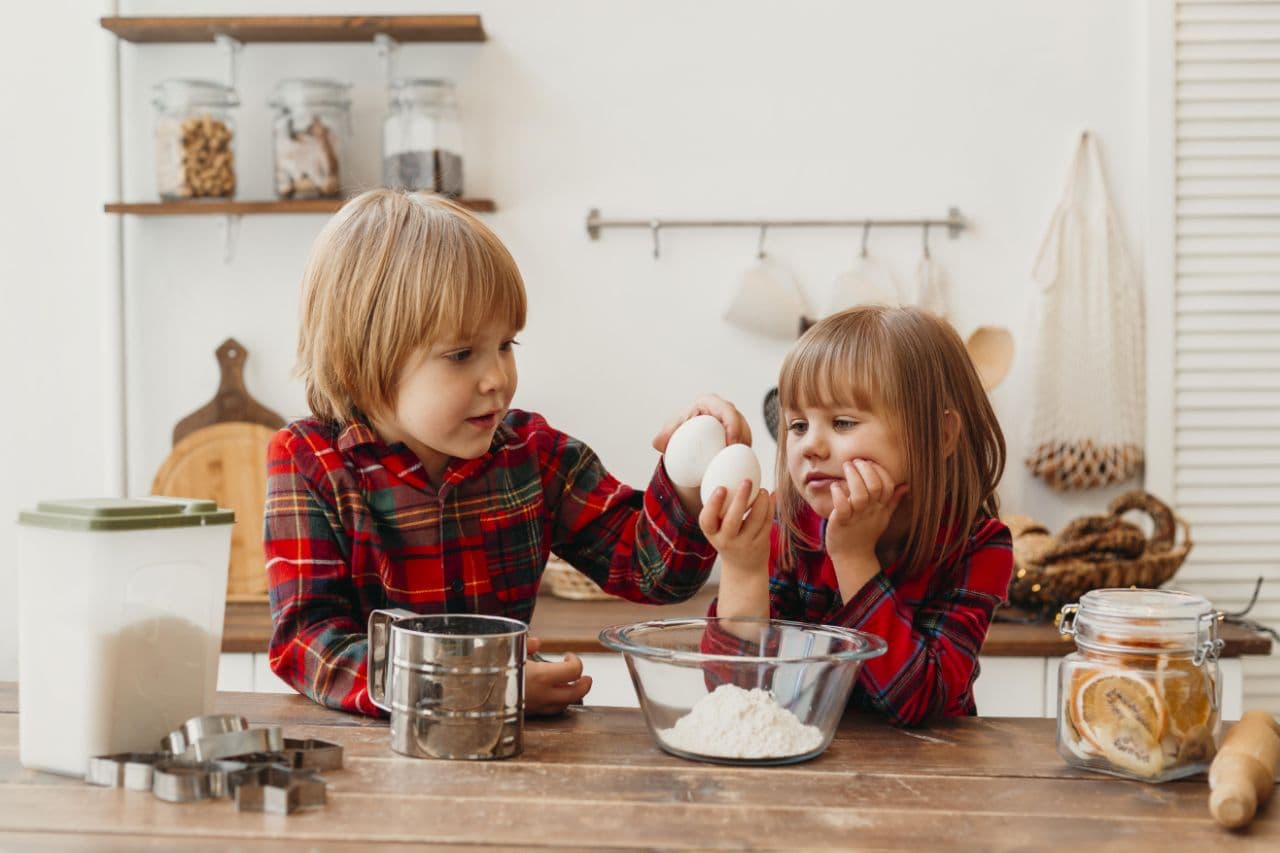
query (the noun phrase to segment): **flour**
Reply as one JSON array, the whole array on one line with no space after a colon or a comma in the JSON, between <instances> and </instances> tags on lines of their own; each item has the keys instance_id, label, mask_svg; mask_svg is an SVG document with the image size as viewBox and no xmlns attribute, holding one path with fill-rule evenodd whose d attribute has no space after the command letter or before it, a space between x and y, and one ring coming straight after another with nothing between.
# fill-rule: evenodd
<instances>
[{"instance_id":1,"label":"flour","mask_svg":"<svg viewBox=\"0 0 1280 853\"><path fill-rule=\"evenodd\" d=\"M758 688L747 690L731 684L722 684L695 704L689 713L677 720L672 728L658 731L659 737L672 749L712 757L743 759L785 758L810 752L820 748L824 735L817 727L803 724L792 712L778 704L771 692Z\"/></svg>"}]
</instances>

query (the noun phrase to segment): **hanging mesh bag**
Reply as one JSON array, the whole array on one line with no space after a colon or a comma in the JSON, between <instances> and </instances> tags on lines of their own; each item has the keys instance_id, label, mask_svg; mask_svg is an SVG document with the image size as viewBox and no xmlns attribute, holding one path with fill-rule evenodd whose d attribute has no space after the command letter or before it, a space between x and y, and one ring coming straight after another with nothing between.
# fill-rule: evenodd
<instances>
[{"instance_id":1,"label":"hanging mesh bag","mask_svg":"<svg viewBox=\"0 0 1280 853\"><path fill-rule=\"evenodd\" d=\"M1094 488L1127 481L1139 473L1143 460L1144 406L1144 326L1140 285L1123 243L1118 217L1110 201L1095 140L1087 131L1080 139L1066 192L1055 213L1032 272L1039 289L1030 449L1025 463L1031 472L1059 491Z\"/></svg>"}]
</instances>

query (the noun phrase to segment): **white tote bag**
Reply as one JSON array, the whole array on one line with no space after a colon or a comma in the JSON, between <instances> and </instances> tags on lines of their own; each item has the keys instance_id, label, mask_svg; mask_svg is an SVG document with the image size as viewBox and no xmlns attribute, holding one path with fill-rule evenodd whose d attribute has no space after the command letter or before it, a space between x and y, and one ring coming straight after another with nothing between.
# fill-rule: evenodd
<instances>
[{"instance_id":1,"label":"white tote bag","mask_svg":"<svg viewBox=\"0 0 1280 853\"><path fill-rule=\"evenodd\" d=\"M1025 463L1031 471L1057 490L1094 488L1127 480L1138 474L1143 460L1144 412L1144 322L1141 287L1122 241L1117 215L1109 199L1096 142L1088 131L1080 139L1066 193L1056 210L1032 273L1039 286L1030 451Z\"/></svg>"}]
</instances>

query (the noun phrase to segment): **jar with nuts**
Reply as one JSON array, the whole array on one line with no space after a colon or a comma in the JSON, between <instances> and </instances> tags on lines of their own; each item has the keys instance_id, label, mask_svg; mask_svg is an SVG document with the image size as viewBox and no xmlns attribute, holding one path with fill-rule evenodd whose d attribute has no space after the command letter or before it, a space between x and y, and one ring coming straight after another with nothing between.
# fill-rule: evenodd
<instances>
[{"instance_id":1,"label":"jar with nuts","mask_svg":"<svg viewBox=\"0 0 1280 853\"><path fill-rule=\"evenodd\" d=\"M351 134L349 84L323 79L287 79L279 82L269 104L275 111L273 126L274 152L274 181L278 197L285 199L306 199L338 196L340 192L340 166L347 140Z\"/></svg>"},{"instance_id":2,"label":"jar with nuts","mask_svg":"<svg viewBox=\"0 0 1280 853\"><path fill-rule=\"evenodd\" d=\"M232 111L240 102L233 89L214 80L169 79L156 86L153 103L157 111L155 127L157 186L160 197L165 200L181 200L206 197L222 198L234 196L236 186Z\"/></svg>"}]
</instances>

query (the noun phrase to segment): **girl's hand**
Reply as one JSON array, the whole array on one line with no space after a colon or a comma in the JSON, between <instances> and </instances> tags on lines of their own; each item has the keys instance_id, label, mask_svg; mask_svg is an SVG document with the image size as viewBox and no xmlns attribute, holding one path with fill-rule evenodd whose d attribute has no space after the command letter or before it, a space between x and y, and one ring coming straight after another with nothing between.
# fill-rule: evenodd
<instances>
[{"instance_id":1,"label":"girl's hand","mask_svg":"<svg viewBox=\"0 0 1280 853\"><path fill-rule=\"evenodd\" d=\"M659 453L665 452L668 441L677 428L686 421L698 415L712 415L724 426L726 433L726 444L742 443L750 446L752 442L751 430L745 418L731 403L716 395L704 395L697 398L692 406L666 423L652 441L652 445Z\"/></svg>"},{"instance_id":2,"label":"girl's hand","mask_svg":"<svg viewBox=\"0 0 1280 853\"><path fill-rule=\"evenodd\" d=\"M551 715L563 712L569 705L580 703L592 686L592 677L583 674L582 662L577 655L568 652L562 662L539 661L528 658L525 664L525 710L528 715ZM538 638L530 636L527 640L527 651L529 655L535 655L542 646Z\"/></svg>"},{"instance_id":3,"label":"girl's hand","mask_svg":"<svg viewBox=\"0 0 1280 853\"><path fill-rule=\"evenodd\" d=\"M774 502L773 496L762 488L753 498L750 480L744 480L730 500L724 487L717 488L699 515L699 526L726 566L754 571L763 571L767 576L771 523L773 518Z\"/></svg>"},{"instance_id":4,"label":"girl's hand","mask_svg":"<svg viewBox=\"0 0 1280 853\"><path fill-rule=\"evenodd\" d=\"M877 542L887 528L894 513L908 489L907 484L896 484L883 467L869 460L857 459L844 462L845 483L832 483L831 489L833 509L829 517L826 532L826 550L836 566L855 562L876 561L875 555Z\"/></svg>"}]
</instances>

